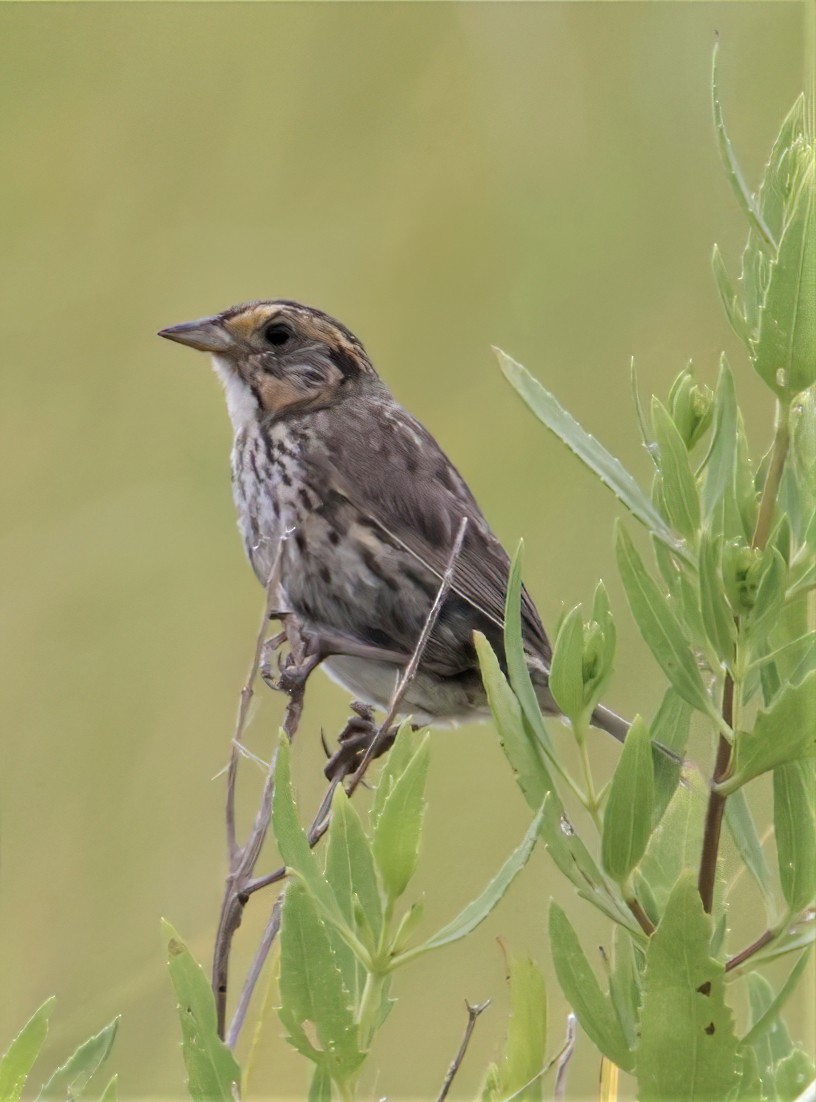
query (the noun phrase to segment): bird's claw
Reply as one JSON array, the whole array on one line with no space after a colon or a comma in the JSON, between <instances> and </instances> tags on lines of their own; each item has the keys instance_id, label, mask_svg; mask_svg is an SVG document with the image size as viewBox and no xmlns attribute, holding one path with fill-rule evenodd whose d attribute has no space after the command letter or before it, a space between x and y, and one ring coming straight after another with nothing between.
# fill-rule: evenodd
<instances>
[{"instance_id":1,"label":"bird's claw","mask_svg":"<svg viewBox=\"0 0 816 1102\"><path fill-rule=\"evenodd\" d=\"M351 704L355 715L349 718L345 727L338 739L338 748L329 758L324 769L325 776L330 780L341 779L355 772L380 729L374 719L373 708L367 704L356 701ZM392 746L398 729L393 726L382 738L376 749L376 756L383 754Z\"/></svg>"}]
</instances>

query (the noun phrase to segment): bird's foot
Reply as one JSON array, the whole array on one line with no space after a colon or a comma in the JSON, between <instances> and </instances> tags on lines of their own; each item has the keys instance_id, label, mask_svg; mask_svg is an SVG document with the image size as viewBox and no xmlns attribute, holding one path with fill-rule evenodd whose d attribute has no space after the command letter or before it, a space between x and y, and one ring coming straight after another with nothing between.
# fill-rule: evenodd
<instances>
[{"instance_id":1,"label":"bird's foot","mask_svg":"<svg viewBox=\"0 0 816 1102\"><path fill-rule=\"evenodd\" d=\"M379 728L374 718L373 708L369 705L355 700L351 706L355 714L348 720L338 739L338 748L329 758L323 771L329 780L338 780L356 772L364 756L376 738ZM374 756L378 757L385 753L394 743L398 728L394 726L384 733L376 747Z\"/></svg>"}]
</instances>

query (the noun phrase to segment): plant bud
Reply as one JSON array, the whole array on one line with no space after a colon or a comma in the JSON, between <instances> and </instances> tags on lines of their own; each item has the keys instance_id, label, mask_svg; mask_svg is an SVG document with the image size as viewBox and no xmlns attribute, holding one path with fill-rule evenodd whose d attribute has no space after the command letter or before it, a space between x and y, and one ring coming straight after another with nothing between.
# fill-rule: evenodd
<instances>
[{"instance_id":1,"label":"plant bud","mask_svg":"<svg viewBox=\"0 0 816 1102\"><path fill-rule=\"evenodd\" d=\"M722 571L727 597L735 615L743 615L751 610L755 604L758 586L763 567L763 555L761 551L743 544L738 541L732 541L723 548Z\"/></svg>"},{"instance_id":2,"label":"plant bud","mask_svg":"<svg viewBox=\"0 0 816 1102\"><path fill-rule=\"evenodd\" d=\"M711 423L713 407L713 393L708 386L699 387L690 372L686 371L680 378L676 386L672 388L669 401L671 416L687 449L691 450L705 432Z\"/></svg>"}]
</instances>

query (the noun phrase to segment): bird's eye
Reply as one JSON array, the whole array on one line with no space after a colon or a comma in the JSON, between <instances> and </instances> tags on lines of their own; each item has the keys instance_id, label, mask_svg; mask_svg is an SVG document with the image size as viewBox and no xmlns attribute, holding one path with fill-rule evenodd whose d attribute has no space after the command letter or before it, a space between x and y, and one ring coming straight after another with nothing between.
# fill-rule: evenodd
<instances>
[{"instance_id":1,"label":"bird's eye","mask_svg":"<svg viewBox=\"0 0 816 1102\"><path fill-rule=\"evenodd\" d=\"M287 343L292 337L291 331L287 326L277 323L273 323L266 327L264 331L264 337L267 343L276 347L281 347Z\"/></svg>"}]
</instances>

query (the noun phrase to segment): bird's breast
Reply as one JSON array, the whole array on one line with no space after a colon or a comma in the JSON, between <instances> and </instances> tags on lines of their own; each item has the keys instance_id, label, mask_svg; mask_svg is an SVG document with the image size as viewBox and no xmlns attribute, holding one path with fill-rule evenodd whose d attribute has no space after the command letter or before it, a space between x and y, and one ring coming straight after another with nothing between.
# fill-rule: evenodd
<instances>
[{"instance_id":1,"label":"bird's breast","mask_svg":"<svg viewBox=\"0 0 816 1102\"><path fill-rule=\"evenodd\" d=\"M262 426L254 425L237 432L232 451L232 485L239 526L247 555L259 580L266 584L273 567L281 538L285 533L296 530L302 521L305 504L302 467L297 440L292 438L283 425Z\"/></svg>"}]
</instances>

